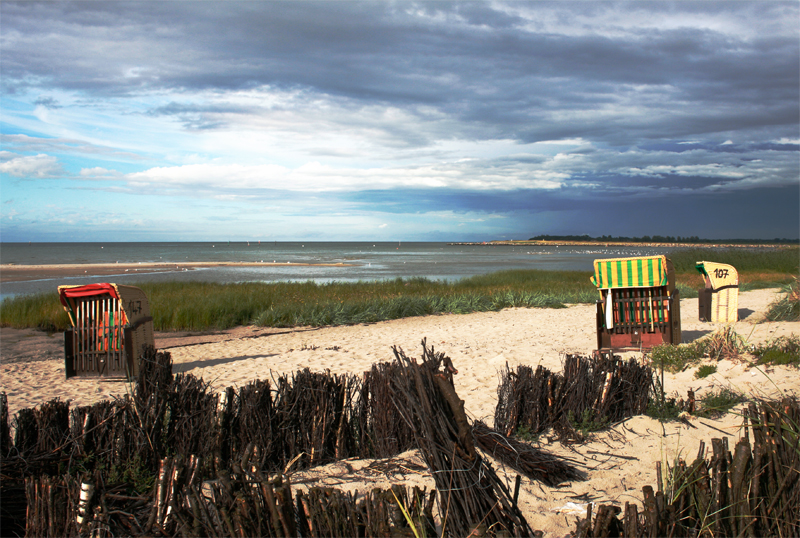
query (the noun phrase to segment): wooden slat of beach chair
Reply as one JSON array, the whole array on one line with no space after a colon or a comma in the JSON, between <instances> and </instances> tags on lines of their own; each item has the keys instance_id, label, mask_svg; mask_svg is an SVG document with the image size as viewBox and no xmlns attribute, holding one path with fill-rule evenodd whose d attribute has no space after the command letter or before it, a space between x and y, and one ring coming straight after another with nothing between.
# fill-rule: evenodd
<instances>
[{"instance_id":1,"label":"wooden slat of beach chair","mask_svg":"<svg viewBox=\"0 0 800 538\"><path fill-rule=\"evenodd\" d=\"M80 358L79 351L80 347L79 345L81 329L80 324L80 306L78 303L75 313L74 311L75 321L75 328L72 340L72 363L73 370L76 374L80 372Z\"/></svg>"},{"instance_id":2,"label":"wooden slat of beach chair","mask_svg":"<svg viewBox=\"0 0 800 538\"><path fill-rule=\"evenodd\" d=\"M79 312L78 317L80 330L78 336L79 353L75 355L78 357L79 364L77 370L82 373L86 371L86 359L85 355L86 349L86 341L88 338L86 322L87 314L85 301L79 300L78 305Z\"/></svg>"},{"instance_id":3,"label":"wooden slat of beach chair","mask_svg":"<svg viewBox=\"0 0 800 538\"><path fill-rule=\"evenodd\" d=\"M100 372L100 358L101 336L100 329L102 322L101 302L95 299L92 303L92 307L93 315L92 320L93 338L91 343L92 345L92 353L94 372Z\"/></svg>"},{"instance_id":4,"label":"wooden slat of beach chair","mask_svg":"<svg viewBox=\"0 0 800 538\"><path fill-rule=\"evenodd\" d=\"M112 340L113 344L112 347L114 359L115 369L118 372L124 372L124 368L121 359L119 340L119 313L118 315L119 307L119 303L118 299L112 299L112 305L113 319Z\"/></svg>"},{"instance_id":5,"label":"wooden slat of beach chair","mask_svg":"<svg viewBox=\"0 0 800 538\"><path fill-rule=\"evenodd\" d=\"M636 289L634 292L635 301L636 323L637 325L642 326L644 325L643 311L642 306L642 293L640 289Z\"/></svg>"},{"instance_id":6,"label":"wooden slat of beach chair","mask_svg":"<svg viewBox=\"0 0 800 538\"><path fill-rule=\"evenodd\" d=\"M89 334L89 306L84 300L82 303L82 320L81 343L81 356L82 362L81 367L81 371L85 373L89 367L87 354L88 350Z\"/></svg>"},{"instance_id":7,"label":"wooden slat of beach chair","mask_svg":"<svg viewBox=\"0 0 800 538\"><path fill-rule=\"evenodd\" d=\"M96 371L95 359L96 343L96 325L95 321L96 311L96 301L88 301L87 306L88 313L87 320L87 325L89 333L89 337L87 343L87 356L89 359L89 364L87 365L91 371Z\"/></svg>"}]
</instances>

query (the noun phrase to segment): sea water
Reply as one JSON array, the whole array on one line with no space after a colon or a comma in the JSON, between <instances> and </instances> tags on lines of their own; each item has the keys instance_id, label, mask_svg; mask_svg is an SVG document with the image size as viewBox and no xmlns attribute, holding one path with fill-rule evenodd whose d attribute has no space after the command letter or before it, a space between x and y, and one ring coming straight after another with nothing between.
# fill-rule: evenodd
<instances>
[{"instance_id":1,"label":"sea water","mask_svg":"<svg viewBox=\"0 0 800 538\"><path fill-rule=\"evenodd\" d=\"M49 279L24 282L8 282L0 284L0 296L4 298L21 294L55 291L59 284L82 284L102 281L123 284L160 281L206 281L223 283L244 282L313 281L318 283L366 281L418 277L448 281L509 269L526 269L592 271L594 259L664 254L674 249L666 247L649 247L464 244L421 242L251 242L151 242L127 243L0 243L0 263L21 265L76 264L221 262L275 262L272 266L228 266L157 272L138 271L135 275L122 271L116 275L95 276L90 273L80 277Z\"/></svg>"}]
</instances>

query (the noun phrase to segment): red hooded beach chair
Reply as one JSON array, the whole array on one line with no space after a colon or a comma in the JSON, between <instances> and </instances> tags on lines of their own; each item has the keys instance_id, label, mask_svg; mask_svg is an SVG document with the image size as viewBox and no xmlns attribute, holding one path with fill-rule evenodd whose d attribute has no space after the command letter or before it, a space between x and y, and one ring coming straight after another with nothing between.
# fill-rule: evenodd
<instances>
[{"instance_id":1,"label":"red hooded beach chair","mask_svg":"<svg viewBox=\"0 0 800 538\"><path fill-rule=\"evenodd\" d=\"M153 326L146 295L140 288L107 283L99 283L79 286L58 286L60 300L71 321L72 328L65 330L65 363L66 377L81 376L120 377L133 378L138 376L140 358L144 346L154 346Z\"/></svg>"},{"instance_id":2,"label":"red hooded beach chair","mask_svg":"<svg viewBox=\"0 0 800 538\"><path fill-rule=\"evenodd\" d=\"M598 289L601 297L597 304L597 350L627 349L646 350L663 343L680 344L681 338L679 293L675 288L675 276L671 261L663 256L655 256L594 260L595 275L590 279Z\"/></svg>"}]
</instances>

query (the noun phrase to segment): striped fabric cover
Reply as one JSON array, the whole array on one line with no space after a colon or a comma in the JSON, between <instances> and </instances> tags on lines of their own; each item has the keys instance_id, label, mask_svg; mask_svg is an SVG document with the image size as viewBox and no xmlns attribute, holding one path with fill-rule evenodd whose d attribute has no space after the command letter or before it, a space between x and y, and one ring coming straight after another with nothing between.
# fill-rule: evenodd
<instances>
[{"instance_id":1,"label":"striped fabric cover","mask_svg":"<svg viewBox=\"0 0 800 538\"><path fill-rule=\"evenodd\" d=\"M591 279L592 283L599 289L619 288L638 288L664 286L668 284L666 256L656 256L594 260L595 275Z\"/></svg>"}]
</instances>

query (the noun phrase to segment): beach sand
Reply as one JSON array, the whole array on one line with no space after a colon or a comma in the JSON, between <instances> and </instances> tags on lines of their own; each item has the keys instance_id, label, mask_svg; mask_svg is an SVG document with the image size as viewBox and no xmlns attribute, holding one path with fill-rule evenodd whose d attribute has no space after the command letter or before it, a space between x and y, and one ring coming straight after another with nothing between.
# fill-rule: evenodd
<instances>
[{"instance_id":1,"label":"beach sand","mask_svg":"<svg viewBox=\"0 0 800 538\"><path fill-rule=\"evenodd\" d=\"M500 374L507 367L542 365L558 373L564 353L590 354L596 346L594 305L572 305L564 309L508 309L498 312L420 317L353 326L320 328L272 329L251 326L206 334L158 333L155 346L172 354L175 372L188 372L205 380L218 390L303 369L360 374L374 363L393 360L391 345L400 346L408 356L420 356L422 339L451 358L456 369L455 386L469 416L492 425ZM655 462L673 463L676 456L691 460L696 456L700 442L726 436L732 448L738 438L741 419L735 413L716 419L689 417L690 426L677 422L663 425L645 416L637 416L595 435L591 442L568 448L541 435L538 445L583 465L590 479L553 488L523 478L519 506L533 528L543 530L546 536L564 536L572 530L579 515L564 508L569 503L611 503L622 507L626 501L641 504L643 485L656 486ZM63 336L3 328L0 333L0 389L8 394L10 413L59 397L77 407L129 391L127 382L64 378ZM718 361L716 373L702 380L694 379L695 366L677 374L665 373L666 392L684 397L690 387L698 394L724 386L756 396L797 395L800 385L797 369L784 367L752 368L746 361ZM345 461L293 475L293 484L324 484L363 491L397 482L433 488L433 482L418 455L412 451L387 461ZM740 320L733 329L753 345L781 336L800 335L800 322L757 323L777 295L777 289L740 292L739 304ZM690 342L722 327L697 321L698 299L681 300L683 341ZM517 473L494 463L499 475L512 487ZM641 357L641 353L623 353L623 357Z\"/></svg>"}]
</instances>

